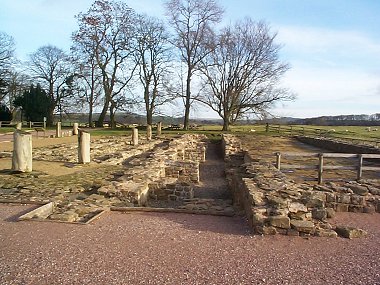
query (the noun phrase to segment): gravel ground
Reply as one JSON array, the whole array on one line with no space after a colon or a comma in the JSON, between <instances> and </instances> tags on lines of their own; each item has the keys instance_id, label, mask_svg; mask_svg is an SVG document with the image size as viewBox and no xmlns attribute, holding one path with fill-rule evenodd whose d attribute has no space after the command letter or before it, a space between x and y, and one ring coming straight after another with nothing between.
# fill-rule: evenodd
<instances>
[{"instance_id":1,"label":"gravel ground","mask_svg":"<svg viewBox=\"0 0 380 285\"><path fill-rule=\"evenodd\" d=\"M79 225L45 222L15 222L17 216L32 207L26 206L1 204L0 209L0 284L158 284L380 284L380 214L339 214L334 223L359 226L369 232L368 237L356 240L323 238L308 238L281 236L254 236L250 234L244 220L238 217L234 218L183 214L137 213L128 214L116 212L106 213L91 225Z\"/></svg>"}]
</instances>

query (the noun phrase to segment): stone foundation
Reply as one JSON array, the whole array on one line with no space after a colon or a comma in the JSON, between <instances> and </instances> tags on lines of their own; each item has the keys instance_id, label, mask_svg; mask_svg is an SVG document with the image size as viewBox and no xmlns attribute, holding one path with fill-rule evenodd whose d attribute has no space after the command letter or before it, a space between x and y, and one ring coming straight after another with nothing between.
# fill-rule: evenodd
<instances>
[{"instance_id":1,"label":"stone foundation","mask_svg":"<svg viewBox=\"0 0 380 285\"><path fill-rule=\"evenodd\" d=\"M131 206L145 206L148 199L177 201L193 198L193 184L199 182L199 162L205 160L205 147L202 141L205 137L204 136L187 134L179 138L176 138L157 147L150 152L145 154L141 157L137 157L128 161L125 165L125 170L120 176L117 181L99 188L98 193L111 197L116 197L123 201L131 204Z\"/></svg>"},{"instance_id":2,"label":"stone foundation","mask_svg":"<svg viewBox=\"0 0 380 285\"><path fill-rule=\"evenodd\" d=\"M226 174L234 199L234 204L240 206L247 216L250 226L254 233L268 235L276 234L336 237L337 233L333 227L326 220L333 217L335 213L345 211L371 213L376 211L380 213L380 181L363 181L363 183L352 182L340 184L327 183L323 186L306 184L298 184L288 178L268 162L261 159L251 157L240 148L240 143L237 148L230 145L237 142L237 138L230 135L223 135L223 144L227 151L225 155L228 166Z\"/></svg>"}]
</instances>

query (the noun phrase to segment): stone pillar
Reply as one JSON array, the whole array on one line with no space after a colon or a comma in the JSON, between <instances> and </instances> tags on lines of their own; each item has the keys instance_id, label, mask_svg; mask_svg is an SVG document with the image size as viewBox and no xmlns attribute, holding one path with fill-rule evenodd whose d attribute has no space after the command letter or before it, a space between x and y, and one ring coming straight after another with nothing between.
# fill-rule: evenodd
<instances>
[{"instance_id":1,"label":"stone pillar","mask_svg":"<svg viewBox=\"0 0 380 285\"><path fill-rule=\"evenodd\" d=\"M61 122L57 122L56 129L56 137L58 138L62 137Z\"/></svg>"},{"instance_id":2,"label":"stone pillar","mask_svg":"<svg viewBox=\"0 0 380 285\"><path fill-rule=\"evenodd\" d=\"M22 128L22 122L18 122L16 125L16 129L19 130L23 129Z\"/></svg>"},{"instance_id":3,"label":"stone pillar","mask_svg":"<svg viewBox=\"0 0 380 285\"><path fill-rule=\"evenodd\" d=\"M12 169L13 171L30 172L32 171L32 134L30 133L19 130L16 130L13 135L14 139L13 144Z\"/></svg>"},{"instance_id":4,"label":"stone pillar","mask_svg":"<svg viewBox=\"0 0 380 285\"><path fill-rule=\"evenodd\" d=\"M73 135L78 135L78 130L79 124L78 123L74 123L73 126L73 132L72 130Z\"/></svg>"},{"instance_id":5,"label":"stone pillar","mask_svg":"<svg viewBox=\"0 0 380 285\"><path fill-rule=\"evenodd\" d=\"M132 131L132 145L136 146L137 144L138 146L138 130L137 128L133 128Z\"/></svg>"},{"instance_id":6,"label":"stone pillar","mask_svg":"<svg viewBox=\"0 0 380 285\"><path fill-rule=\"evenodd\" d=\"M79 131L78 140L78 161L81 165L82 164L90 163L90 133L81 130Z\"/></svg>"},{"instance_id":7,"label":"stone pillar","mask_svg":"<svg viewBox=\"0 0 380 285\"><path fill-rule=\"evenodd\" d=\"M152 138L152 126L151 125L147 125L147 139L149 142Z\"/></svg>"},{"instance_id":8,"label":"stone pillar","mask_svg":"<svg viewBox=\"0 0 380 285\"><path fill-rule=\"evenodd\" d=\"M162 128L162 122L158 122L157 125L157 136L161 136Z\"/></svg>"}]
</instances>

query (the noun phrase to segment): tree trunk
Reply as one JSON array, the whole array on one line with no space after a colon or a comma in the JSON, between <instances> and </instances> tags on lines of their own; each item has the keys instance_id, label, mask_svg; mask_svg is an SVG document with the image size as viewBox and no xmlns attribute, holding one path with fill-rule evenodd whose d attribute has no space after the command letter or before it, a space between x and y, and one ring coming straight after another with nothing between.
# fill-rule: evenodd
<instances>
[{"instance_id":1,"label":"tree trunk","mask_svg":"<svg viewBox=\"0 0 380 285\"><path fill-rule=\"evenodd\" d=\"M152 125L153 116L152 111L148 109L146 113L147 123L147 125Z\"/></svg>"},{"instance_id":2,"label":"tree trunk","mask_svg":"<svg viewBox=\"0 0 380 285\"><path fill-rule=\"evenodd\" d=\"M223 127L222 131L230 131L230 127L229 120L226 118L224 118L223 123Z\"/></svg>"},{"instance_id":3,"label":"tree trunk","mask_svg":"<svg viewBox=\"0 0 380 285\"><path fill-rule=\"evenodd\" d=\"M190 89L191 81L191 69L189 68L188 70L186 84L186 92L185 105L184 124L184 130L188 130L189 128L190 106L191 108L191 93Z\"/></svg>"},{"instance_id":4,"label":"tree trunk","mask_svg":"<svg viewBox=\"0 0 380 285\"><path fill-rule=\"evenodd\" d=\"M89 114L88 121L89 127L92 127L93 113L93 107L91 103L89 106Z\"/></svg>"},{"instance_id":5,"label":"tree trunk","mask_svg":"<svg viewBox=\"0 0 380 285\"><path fill-rule=\"evenodd\" d=\"M103 125L107 111L108 110L110 101L109 96L106 96L103 108L99 117L96 123L96 126L99 127L103 127Z\"/></svg>"},{"instance_id":6,"label":"tree trunk","mask_svg":"<svg viewBox=\"0 0 380 285\"><path fill-rule=\"evenodd\" d=\"M47 116L47 126L51 127L53 126L54 118L54 107L49 107L49 108Z\"/></svg>"}]
</instances>

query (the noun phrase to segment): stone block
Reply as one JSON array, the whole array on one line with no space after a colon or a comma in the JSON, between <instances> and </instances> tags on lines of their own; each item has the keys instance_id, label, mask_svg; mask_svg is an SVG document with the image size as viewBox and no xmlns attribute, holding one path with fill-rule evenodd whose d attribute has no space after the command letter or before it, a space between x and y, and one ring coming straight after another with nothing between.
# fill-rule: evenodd
<instances>
[{"instance_id":1,"label":"stone block","mask_svg":"<svg viewBox=\"0 0 380 285\"><path fill-rule=\"evenodd\" d=\"M268 221L270 225L275 227L285 229L289 229L290 227L290 221L289 217L281 215L277 215L279 216L272 216L268 217Z\"/></svg>"},{"instance_id":2,"label":"stone block","mask_svg":"<svg viewBox=\"0 0 380 285\"><path fill-rule=\"evenodd\" d=\"M305 233L309 234L313 233L315 228L314 223L310 221L292 220L290 222L292 228L296 230L301 233Z\"/></svg>"},{"instance_id":3,"label":"stone block","mask_svg":"<svg viewBox=\"0 0 380 285\"><path fill-rule=\"evenodd\" d=\"M316 208L312 210L312 218L314 219L323 221L326 220L327 216L327 212L325 208Z\"/></svg>"},{"instance_id":4,"label":"stone block","mask_svg":"<svg viewBox=\"0 0 380 285\"><path fill-rule=\"evenodd\" d=\"M336 195L333 193L326 193L326 202L336 202Z\"/></svg>"},{"instance_id":5,"label":"stone block","mask_svg":"<svg viewBox=\"0 0 380 285\"><path fill-rule=\"evenodd\" d=\"M259 234L268 235L276 235L277 233L277 231L275 227L271 226L265 226L261 227L257 227L257 230Z\"/></svg>"},{"instance_id":6,"label":"stone block","mask_svg":"<svg viewBox=\"0 0 380 285\"><path fill-rule=\"evenodd\" d=\"M317 229L315 232L315 236L322 237L330 237L334 238L338 237L337 231L336 233L334 230L330 229Z\"/></svg>"},{"instance_id":7,"label":"stone block","mask_svg":"<svg viewBox=\"0 0 380 285\"><path fill-rule=\"evenodd\" d=\"M337 203L336 206L336 212L348 212L348 209L349 205L347 204Z\"/></svg>"},{"instance_id":8,"label":"stone block","mask_svg":"<svg viewBox=\"0 0 380 285\"><path fill-rule=\"evenodd\" d=\"M291 202L293 203L289 203L288 208L290 213L296 213L301 212L305 213L309 211L308 210L306 206L304 204L296 202Z\"/></svg>"},{"instance_id":9,"label":"stone block","mask_svg":"<svg viewBox=\"0 0 380 285\"><path fill-rule=\"evenodd\" d=\"M342 226L338 226L335 231L337 232L339 236L346 238L352 239L353 238L358 238L365 237L367 234L367 232L361 229L350 227Z\"/></svg>"},{"instance_id":10,"label":"stone block","mask_svg":"<svg viewBox=\"0 0 380 285\"><path fill-rule=\"evenodd\" d=\"M366 213L367 213L371 214L376 212L376 208L372 205L367 205L369 206L364 206L363 208L363 212Z\"/></svg>"},{"instance_id":11,"label":"stone block","mask_svg":"<svg viewBox=\"0 0 380 285\"><path fill-rule=\"evenodd\" d=\"M327 219L328 218L334 218L336 213L334 209L332 208L326 208Z\"/></svg>"},{"instance_id":12,"label":"stone block","mask_svg":"<svg viewBox=\"0 0 380 285\"><path fill-rule=\"evenodd\" d=\"M365 204L365 200L363 196L357 195L351 195L351 204L358 205L363 205Z\"/></svg>"},{"instance_id":13,"label":"stone block","mask_svg":"<svg viewBox=\"0 0 380 285\"><path fill-rule=\"evenodd\" d=\"M367 195L369 192L368 188L363 186L357 185L350 185L349 188L356 194L363 196Z\"/></svg>"},{"instance_id":14,"label":"stone block","mask_svg":"<svg viewBox=\"0 0 380 285\"><path fill-rule=\"evenodd\" d=\"M351 195L347 194L338 194L337 197L337 201L338 203L349 204L351 203Z\"/></svg>"},{"instance_id":15,"label":"stone block","mask_svg":"<svg viewBox=\"0 0 380 285\"><path fill-rule=\"evenodd\" d=\"M349 205L349 212L362 213L363 211L363 206L359 205Z\"/></svg>"}]
</instances>

